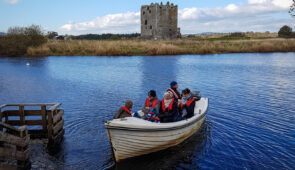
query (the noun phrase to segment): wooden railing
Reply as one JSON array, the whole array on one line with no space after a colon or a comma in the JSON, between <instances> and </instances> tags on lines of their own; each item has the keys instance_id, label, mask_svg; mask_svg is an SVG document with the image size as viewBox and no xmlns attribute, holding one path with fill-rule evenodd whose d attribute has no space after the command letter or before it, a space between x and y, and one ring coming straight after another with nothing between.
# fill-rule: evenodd
<instances>
[{"instance_id":1,"label":"wooden railing","mask_svg":"<svg viewBox=\"0 0 295 170\"><path fill-rule=\"evenodd\" d=\"M0 158L4 159L5 160L17 160L17 163L18 169L26 169L30 167L29 154L29 145L30 137L28 133L28 129L27 126L22 126L18 128L14 128L14 127L4 123L0 122L0 126L2 130L1 132L0 130Z\"/></svg>"},{"instance_id":2,"label":"wooden railing","mask_svg":"<svg viewBox=\"0 0 295 170\"><path fill-rule=\"evenodd\" d=\"M18 160L18 165L21 167L26 166L29 158L29 142L30 138L48 138L48 146L53 146L60 143L62 141L64 133L63 124L64 126L64 121L62 117L65 111L57 108L62 104L60 103L47 103L45 104L5 104L0 106L0 159L6 158ZM31 107L29 106L40 107L40 110L26 110L25 107ZM15 152L11 152L11 150L8 150L9 146L7 145L13 145L17 148ZM37 126L42 127L38 129L34 128L32 129L27 127L32 127ZM36 117L36 116L41 118L32 120L32 116ZM17 110L11 110L11 108L14 108L17 107ZM21 126L18 128L12 127L14 126ZM47 107L51 107L48 110Z\"/></svg>"}]
</instances>

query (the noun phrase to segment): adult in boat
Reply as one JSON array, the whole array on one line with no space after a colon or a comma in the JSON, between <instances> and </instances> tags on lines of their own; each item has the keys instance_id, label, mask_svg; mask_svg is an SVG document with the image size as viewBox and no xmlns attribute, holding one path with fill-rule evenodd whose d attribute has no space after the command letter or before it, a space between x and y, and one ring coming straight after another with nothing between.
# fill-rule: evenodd
<instances>
[{"instance_id":1,"label":"adult in boat","mask_svg":"<svg viewBox=\"0 0 295 170\"><path fill-rule=\"evenodd\" d=\"M142 110L144 114L143 118L146 118L147 114L151 112L154 108L156 110L153 112L159 112L160 104L160 100L158 100L156 93L156 91L155 90L151 90L148 92L148 96L145 101L145 102L142 107Z\"/></svg>"},{"instance_id":2,"label":"adult in boat","mask_svg":"<svg viewBox=\"0 0 295 170\"><path fill-rule=\"evenodd\" d=\"M178 83L176 81L172 81L170 84L170 88L167 89L167 92L171 92L173 94L173 98L177 99L175 100L181 99L181 97L180 93L177 89L178 87Z\"/></svg>"},{"instance_id":3,"label":"adult in boat","mask_svg":"<svg viewBox=\"0 0 295 170\"><path fill-rule=\"evenodd\" d=\"M164 99L161 101L160 112L158 116L160 118L160 122L172 122L174 121L174 117L178 115L178 100L176 100L173 96L172 92L166 92L164 95Z\"/></svg>"},{"instance_id":4,"label":"adult in boat","mask_svg":"<svg viewBox=\"0 0 295 170\"><path fill-rule=\"evenodd\" d=\"M182 101L180 105L180 110L182 114L181 113L182 117L182 118L186 119L192 117L194 114L195 103L195 99L192 95L190 89L187 88L182 91Z\"/></svg>"},{"instance_id":5,"label":"adult in boat","mask_svg":"<svg viewBox=\"0 0 295 170\"><path fill-rule=\"evenodd\" d=\"M119 109L118 110L116 114L114 115L113 119L116 119L128 117L132 117L131 108L132 110L133 102L131 100L127 100L125 103L125 106L124 106Z\"/></svg>"}]
</instances>

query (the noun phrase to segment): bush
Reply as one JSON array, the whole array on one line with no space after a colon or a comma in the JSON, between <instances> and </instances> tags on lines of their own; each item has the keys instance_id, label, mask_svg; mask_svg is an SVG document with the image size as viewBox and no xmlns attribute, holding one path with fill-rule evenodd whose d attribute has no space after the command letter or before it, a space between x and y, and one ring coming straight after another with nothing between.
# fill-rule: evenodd
<instances>
[{"instance_id":1,"label":"bush","mask_svg":"<svg viewBox=\"0 0 295 170\"><path fill-rule=\"evenodd\" d=\"M289 38L292 37L293 32L292 34L292 28L286 25L282 27L281 27L278 33L279 37Z\"/></svg>"},{"instance_id":2,"label":"bush","mask_svg":"<svg viewBox=\"0 0 295 170\"><path fill-rule=\"evenodd\" d=\"M231 37L245 37L245 33L239 32L235 32L233 33L232 33L228 36Z\"/></svg>"},{"instance_id":3,"label":"bush","mask_svg":"<svg viewBox=\"0 0 295 170\"><path fill-rule=\"evenodd\" d=\"M26 54L28 48L31 47L36 47L41 45L47 42L47 38L43 35L42 30L40 26L33 25L29 27L13 27L8 29L7 34L6 36L2 37L0 37L0 55L11 56L22 56Z\"/></svg>"}]
</instances>

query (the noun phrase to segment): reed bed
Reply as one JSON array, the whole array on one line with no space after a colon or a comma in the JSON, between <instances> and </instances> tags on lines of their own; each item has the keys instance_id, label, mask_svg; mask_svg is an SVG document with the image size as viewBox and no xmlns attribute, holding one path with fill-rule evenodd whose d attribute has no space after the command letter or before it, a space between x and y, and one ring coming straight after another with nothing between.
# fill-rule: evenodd
<instances>
[{"instance_id":1,"label":"reed bed","mask_svg":"<svg viewBox=\"0 0 295 170\"><path fill-rule=\"evenodd\" d=\"M239 40L218 40L212 41L208 40L190 39L166 40L157 41L151 40L107 40L101 41L79 40L59 41L57 40L48 42L38 47L29 47L26 54L33 57L40 56L121 56L144 55L171 55L194 54L204 54L227 53L235 53L278 52L295 52L295 39L269 38L271 39L261 39Z\"/></svg>"}]
</instances>

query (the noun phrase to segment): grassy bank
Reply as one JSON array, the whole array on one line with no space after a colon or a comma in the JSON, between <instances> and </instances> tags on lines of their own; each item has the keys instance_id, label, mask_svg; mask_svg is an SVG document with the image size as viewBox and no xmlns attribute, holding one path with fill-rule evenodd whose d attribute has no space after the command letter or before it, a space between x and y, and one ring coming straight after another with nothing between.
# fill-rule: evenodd
<instances>
[{"instance_id":1,"label":"grassy bank","mask_svg":"<svg viewBox=\"0 0 295 170\"><path fill-rule=\"evenodd\" d=\"M50 41L38 47L29 47L27 51L27 55L32 57L41 56L120 56L143 55L170 55L193 54L203 54L226 53L245 53L268 52L295 52L295 39L268 38L269 39L229 39L223 40L213 39L189 39L167 40L160 41L146 40L114 40L96 41L82 40L60 41Z\"/></svg>"}]
</instances>

